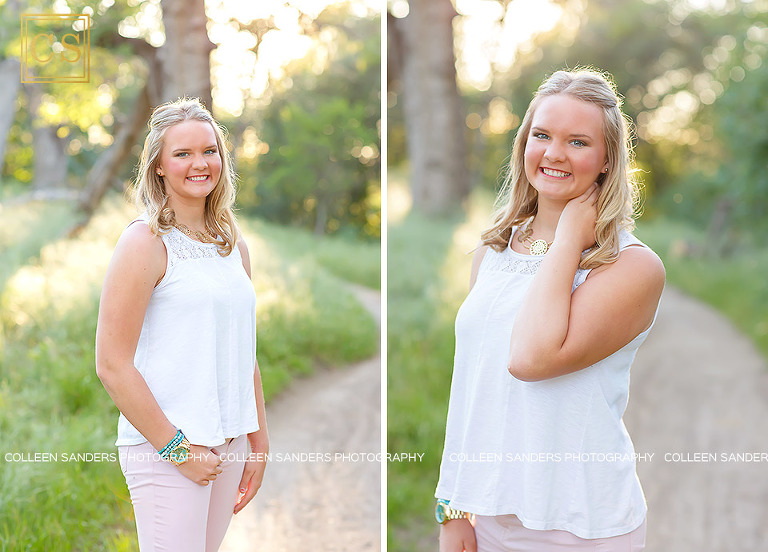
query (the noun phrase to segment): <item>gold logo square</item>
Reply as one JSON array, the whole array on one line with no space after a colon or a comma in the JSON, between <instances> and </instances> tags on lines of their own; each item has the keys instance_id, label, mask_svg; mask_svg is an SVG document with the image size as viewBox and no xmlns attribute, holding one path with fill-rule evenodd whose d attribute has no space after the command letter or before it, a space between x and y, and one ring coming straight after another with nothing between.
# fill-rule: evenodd
<instances>
[{"instance_id":1,"label":"gold logo square","mask_svg":"<svg viewBox=\"0 0 768 552\"><path fill-rule=\"evenodd\" d=\"M90 36L91 20L89 14L37 14L21 14L21 83L50 83L54 82L75 83L90 83Z\"/></svg>"}]
</instances>

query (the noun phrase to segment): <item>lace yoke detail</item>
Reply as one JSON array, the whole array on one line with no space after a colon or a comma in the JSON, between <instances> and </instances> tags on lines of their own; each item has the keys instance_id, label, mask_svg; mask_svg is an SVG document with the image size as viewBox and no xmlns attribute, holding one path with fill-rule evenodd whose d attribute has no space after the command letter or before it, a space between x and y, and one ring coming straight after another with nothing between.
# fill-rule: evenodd
<instances>
[{"instance_id":1,"label":"lace yoke detail","mask_svg":"<svg viewBox=\"0 0 768 552\"><path fill-rule=\"evenodd\" d=\"M216 244L208 244L198 243L183 236L176 228L172 228L170 232L162 236L168 253L168 266L171 267L183 261L191 259L210 258L220 257Z\"/></svg>"},{"instance_id":2,"label":"lace yoke detail","mask_svg":"<svg viewBox=\"0 0 768 552\"><path fill-rule=\"evenodd\" d=\"M482 262L480 271L493 271L532 275L536 274L542 262L541 258L522 259L514 256L508 249L498 252L489 248Z\"/></svg>"},{"instance_id":3,"label":"lace yoke detail","mask_svg":"<svg viewBox=\"0 0 768 552\"><path fill-rule=\"evenodd\" d=\"M529 258L525 255L517 254L508 247L499 252L489 248L482 261L479 272L503 272L512 274L531 275L536 274L543 260L543 256L533 256ZM632 245L646 246L632 234L626 231L622 231L619 236L619 250L621 251ZM575 273L573 291L584 282L591 269L578 268Z\"/></svg>"}]
</instances>

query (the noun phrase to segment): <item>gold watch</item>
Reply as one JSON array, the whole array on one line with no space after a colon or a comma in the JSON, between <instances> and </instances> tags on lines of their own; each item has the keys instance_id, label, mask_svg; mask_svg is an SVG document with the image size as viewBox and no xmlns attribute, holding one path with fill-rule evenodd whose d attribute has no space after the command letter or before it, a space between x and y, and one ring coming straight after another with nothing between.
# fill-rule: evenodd
<instances>
[{"instance_id":1,"label":"gold watch","mask_svg":"<svg viewBox=\"0 0 768 552\"><path fill-rule=\"evenodd\" d=\"M449 501L442 499L438 499L436 504L435 515L436 521L441 524L443 524L450 520L467 518L471 515L466 512L449 507Z\"/></svg>"},{"instance_id":2,"label":"gold watch","mask_svg":"<svg viewBox=\"0 0 768 552\"><path fill-rule=\"evenodd\" d=\"M188 459L190 447L190 443L186 437L184 437L179 444L174 447L168 454L167 460L172 463L177 466L178 466L186 462Z\"/></svg>"}]
</instances>

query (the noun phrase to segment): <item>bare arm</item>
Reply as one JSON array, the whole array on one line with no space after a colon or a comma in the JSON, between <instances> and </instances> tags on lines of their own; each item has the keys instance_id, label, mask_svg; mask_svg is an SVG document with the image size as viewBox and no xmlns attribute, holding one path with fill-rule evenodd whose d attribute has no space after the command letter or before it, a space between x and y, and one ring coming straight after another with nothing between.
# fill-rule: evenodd
<instances>
[{"instance_id":1,"label":"bare arm","mask_svg":"<svg viewBox=\"0 0 768 552\"><path fill-rule=\"evenodd\" d=\"M439 552L477 552L477 543L473 525L467 518L461 519L448 520L440 526L439 539Z\"/></svg>"},{"instance_id":2,"label":"bare arm","mask_svg":"<svg viewBox=\"0 0 768 552\"><path fill-rule=\"evenodd\" d=\"M508 367L511 374L522 381L537 381L555 377L583 369L613 354L649 326L652 321L664 284L665 273L662 263L653 252L645 248L631 247L623 250L616 262L593 270L585 282L571 295L571 288L582 250L594 243L594 195L585 195L571 201L561 215L554 243L544 259L518 313L512 332Z\"/></svg>"}]
</instances>

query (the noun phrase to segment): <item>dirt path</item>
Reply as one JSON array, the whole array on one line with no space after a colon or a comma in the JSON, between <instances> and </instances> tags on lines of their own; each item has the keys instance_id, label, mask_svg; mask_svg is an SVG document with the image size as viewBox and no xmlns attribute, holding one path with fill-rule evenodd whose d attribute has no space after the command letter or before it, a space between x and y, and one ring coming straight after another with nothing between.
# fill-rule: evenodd
<instances>
[{"instance_id":1,"label":"dirt path","mask_svg":"<svg viewBox=\"0 0 768 552\"><path fill-rule=\"evenodd\" d=\"M638 453L655 453L651 462L638 462L638 472L649 506L647 552L721 552L762 551L768 547L768 367L749 341L717 312L673 289L666 289L656 326L640 350L633 366L630 399L625 421ZM727 461L721 454L763 453L763 462Z\"/></svg>"},{"instance_id":2,"label":"dirt path","mask_svg":"<svg viewBox=\"0 0 768 552\"><path fill-rule=\"evenodd\" d=\"M234 517L220 551L225 552L374 551L380 550L381 480L381 463L369 459L381 450L381 362L378 354L373 358L341 369L325 370L309 379L298 380L285 392L269 404L267 409L273 461L268 465L264 483L255 499L244 511ZM380 293L355 286L353 292L379 322L381 317ZM307 458L308 453L316 454L315 458ZM304 458L289 453L305 454Z\"/></svg>"}]
</instances>

